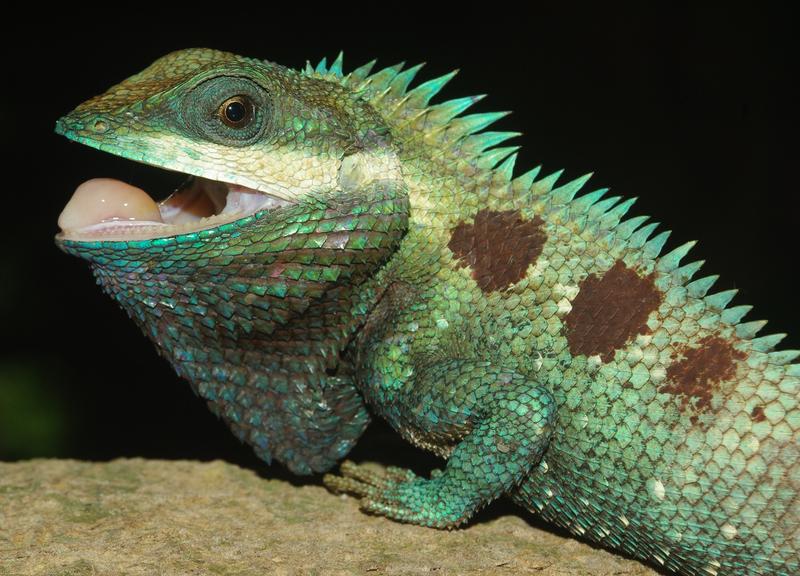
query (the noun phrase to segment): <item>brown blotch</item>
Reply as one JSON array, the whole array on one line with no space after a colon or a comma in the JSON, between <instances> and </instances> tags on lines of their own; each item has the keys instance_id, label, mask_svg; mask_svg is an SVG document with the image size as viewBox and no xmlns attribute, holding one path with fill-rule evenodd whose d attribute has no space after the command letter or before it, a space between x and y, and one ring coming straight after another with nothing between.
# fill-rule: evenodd
<instances>
[{"instance_id":1,"label":"brown blotch","mask_svg":"<svg viewBox=\"0 0 800 576\"><path fill-rule=\"evenodd\" d=\"M590 275L580 283L578 294L572 303L572 307L564 320L567 341L571 355L599 355L604 362L611 361L615 352L638 334L645 334L651 332L646 323L649 314L657 309L661 302L662 295L655 285L653 275L642 277L619 260L601 277Z\"/></svg>"},{"instance_id":2,"label":"brown blotch","mask_svg":"<svg viewBox=\"0 0 800 576\"><path fill-rule=\"evenodd\" d=\"M477 213L472 224L461 222L453 229L448 247L459 261L460 266L471 268L473 277L482 291L489 292L504 289L523 278L528 267L535 263L542 251L547 238L543 228L544 221L537 216L530 220L524 220L518 210L498 211L484 209Z\"/></svg>"},{"instance_id":3,"label":"brown blotch","mask_svg":"<svg viewBox=\"0 0 800 576\"><path fill-rule=\"evenodd\" d=\"M698 342L696 347L681 346L677 351L679 359L671 364L667 369L667 380L659 391L678 395L681 399L681 408L685 409L689 404L690 399L694 398L697 414L708 410L715 385L734 378L736 370L736 360L744 360L747 356L742 352L734 349L729 341L718 336L707 336ZM757 412L754 408L753 417L757 418ZM763 408L760 414L763 419Z\"/></svg>"},{"instance_id":4,"label":"brown blotch","mask_svg":"<svg viewBox=\"0 0 800 576\"><path fill-rule=\"evenodd\" d=\"M751 416L752 420L756 422L762 422L765 418L764 410L763 406L755 406L751 412Z\"/></svg>"}]
</instances>

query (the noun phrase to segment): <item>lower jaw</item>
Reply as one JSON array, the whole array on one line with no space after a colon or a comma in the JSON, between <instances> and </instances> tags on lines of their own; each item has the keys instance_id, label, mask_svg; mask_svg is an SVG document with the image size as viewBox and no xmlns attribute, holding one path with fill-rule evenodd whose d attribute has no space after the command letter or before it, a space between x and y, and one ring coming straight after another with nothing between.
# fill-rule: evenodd
<instances>
[{"instance_id":1,"label":"lower jaw","mask_svg":"<svg viewBox=\"0 0 800 576\"><path fill-rule=\"evenodd\" d=\"M276 196L241 186L194 177L190 177L187 182L166 199L157 204L142 190L114 180L93 180L85 183L78 188L59 218L59 226L63 229L55 238L60 241L129 241L154 239L192 233L221 226L266 210L275 210L293 203Z\"/></svg>"}]
</instances>

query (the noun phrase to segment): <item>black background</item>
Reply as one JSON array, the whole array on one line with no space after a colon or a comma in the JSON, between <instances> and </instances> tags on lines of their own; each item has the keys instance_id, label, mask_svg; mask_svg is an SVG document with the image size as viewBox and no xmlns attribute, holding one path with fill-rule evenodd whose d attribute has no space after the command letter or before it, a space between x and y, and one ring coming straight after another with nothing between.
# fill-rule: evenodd
<instances>
[{"instance_id":1,"label":"black background","mask_svg":"<svg viewBox=\"0 0 800 576\"><path fill-rule=\"evenodd\" d=\"M70 142L52 133L55 120L79 103L141 69L170 50L194 46L214 47L297 67L344 50L346 71L376 57L380 64L429 62L417 78L425 80L459 67L462 71L445 89L443 98L488 92L475 111L514 110L496 128L522 131L518 174L541 162L546 173L564 167L566 179L594 170L593 186L610 186L617 195L640 197L631 214L649 214L674 231L667 249L691 239L701 240L691 256L708 260L703 272L722 274L717 289L739 288L735 303L756 305L750 319L769 318L768 332L790 332L784 347L800 348L794 275L797 265L797 191L788 88L797 68L790 54L793 19L763 4L742 8L654 6L625 9L602 5L553 7L551 2L533 5L460 3L449 8L426 5L275 5L259 14L253 5L226 3L172 16L153 5L114 5L115 16L75 14L37 23L6 47L10 64L4 89L5 149L5 213L0 301L4 342L0 350L0 460L48 456L102 459L126 456L202 459L221 458L256 468L257 460L227 432L110 299L101 294L85 264L58 251L53 242L58 214L77 184L91 177L117 177L154 191L168 189L161 174ZM374 426L355 455L397 463L397 439L383 426ZM420 464L419 451L405 457ZM264 473L281 474L275 466Z\"/></svg>"}]
</instances>

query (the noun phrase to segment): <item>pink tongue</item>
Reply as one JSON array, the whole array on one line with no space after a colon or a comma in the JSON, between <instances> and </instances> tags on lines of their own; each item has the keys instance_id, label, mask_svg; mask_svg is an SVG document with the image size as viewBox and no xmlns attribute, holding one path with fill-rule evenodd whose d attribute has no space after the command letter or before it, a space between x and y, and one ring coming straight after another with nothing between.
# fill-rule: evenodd
<instances>
[{"instance_id":1,"label":"pink tongue","mask_svg":"<svg viewBox=\"0 0 800 576\"><path fill-rule=\"evenodd\" d=\"M142 221L159 223L163 222L158 206L147 193L138 188L115 179L99 178L82 183L75 191L59 217L58 224L62 231L76 230L100 223L112 221Z\"/></svg>"}]
</instances>

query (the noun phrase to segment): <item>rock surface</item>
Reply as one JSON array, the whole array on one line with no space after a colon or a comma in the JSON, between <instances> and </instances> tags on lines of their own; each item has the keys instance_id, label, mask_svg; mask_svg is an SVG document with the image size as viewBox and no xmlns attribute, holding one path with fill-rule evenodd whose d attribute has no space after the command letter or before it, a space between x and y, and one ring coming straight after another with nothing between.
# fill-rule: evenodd
<instances>
[{"instance_id":1,"label":"rock surface","mask_svg":"<svg viewBox=\"0 0 800 576\"><path fill-rule=\"evenodd\" d=\"M285 574L442 575L498 574L655 576L656 572L635 562L531 525L532 517L524 512L481 517L463 530L441 531L400 524L360 513L355 499L334 496L317 484L265 479L254 472L223 462L161 461L130 459L99 463L64 460L36 460L17 463L0 463L0 576L23 575L51 576L184 574L245 575Z\"/></svg>"}]
</instances>

